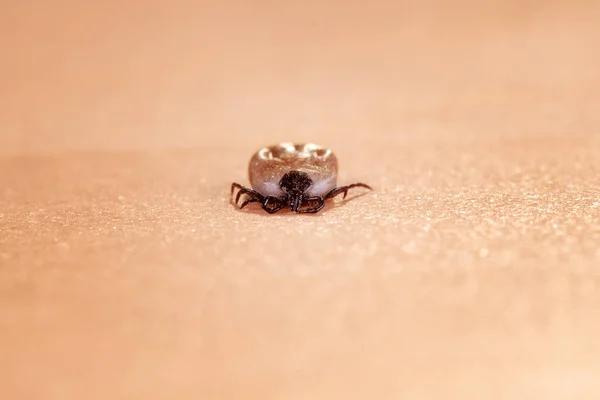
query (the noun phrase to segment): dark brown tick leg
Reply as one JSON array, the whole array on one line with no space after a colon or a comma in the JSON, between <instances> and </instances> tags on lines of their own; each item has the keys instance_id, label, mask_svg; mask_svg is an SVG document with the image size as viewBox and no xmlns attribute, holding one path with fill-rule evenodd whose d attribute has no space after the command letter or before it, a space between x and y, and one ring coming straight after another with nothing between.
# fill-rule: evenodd
<instances>
[{"instance_id":1,"label":"dark brown tick leg","mask_svg":"<svg viewBox=\"0 0 600 400\"><path fill-rule=\"evenodd\" d=\"M248 204L251 203L256 202L260 202L261 200L261 199L254 197L250 197L252 198L247 199L243 202L239 208L242 209Z\"/></svg>"},{"instance_id":2,"label":"dark brown tick leg","mask_svg":"<svg viewBox=\"0 0 600 400\"><path fill-rule=\"evenodd\" d=\"M241 195L246 194L251 198L258 198L261 203L264 199L264 198L261 194L257 192L252 189L247 188L240 185L238 186L241 186L236 196L235 200L235 204L237 205L241 196ZM232 184L232 188L239 187L237 186L233 186Z\"/></svg>"},{"instance_id":3,"label":"dark brown tick leg","mask_svg":"<svg viewBox=\"0 0 600 400\"><path fill-rule=\"evenodd\" d=\"M233 195L233 193L236 188L238 189L242 189L245 187L239 184L234 182L233 184L232 182L231 189L231 195Z\"/></svg>"},{"instance_id":4,"label":"dark brown tick leg","mask_svg":"<svg viewBox=\"0 0 600 400\"><path fill-rule=\"evenodd\" d=\"M271 214L275 213L284 208L285 205L286 204L276 197L272 196L266 196L262 202L262 208L266 211ZM272 207L269 205L273 205Z\"/></svg>"},{"instance_id":5,"label":"dark brown tick leg","mask_svg":"<svg viewBox=\"0 0 600 400\"><path fill-rule=\"evenodd\" d=\"M312 204L310 203L318 202L318 205L314 207L309 207L305 209L297 211L300 213L316 213L320 211L324 206L325 205L323 197L319 196L311 196L313 197L308 197L304 199L304 203L308 205Z\"/></svg>"},{"instance_id":6,"label":"dark brown tick leg","mask_svg":"<svg viewBox=\"0 0 600 400\"><path fill-rule=\"evenodd\" d=\"M340 194L340 193L344 193L343 200L347 195L348 190L353 188L356 187L361 187L366 188L370 190L372 190L373 189L369 186L365 184L361 183L355 183L353 184L339 187L335 188L328 193L325 197L325 199L329 199L334 197Z\"/></svg>"}]
</instances>

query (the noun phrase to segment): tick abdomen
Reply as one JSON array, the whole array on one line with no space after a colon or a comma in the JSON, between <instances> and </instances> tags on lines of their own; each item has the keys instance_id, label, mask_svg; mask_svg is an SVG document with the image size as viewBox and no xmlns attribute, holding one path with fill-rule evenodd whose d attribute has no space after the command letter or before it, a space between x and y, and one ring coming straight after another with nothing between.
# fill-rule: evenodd
<instances>
[{"instance_id":1,"label":"tick abdomen","mask_svg":"<svg viewBox=\"0 0 600 400\"><path fill-rule=\"evenodd\" d=\"M338 166L336 157L331 150L314 144L281 143L277 145L262 148L255 153L250 161L249 168L249 179L253 189L264 195L278 197L284 194L279 184L282 177L293 170L307 174L312 183L306 194L310 196L324 196L336 187L337 181Z\"/></svg>"}]
</instances>

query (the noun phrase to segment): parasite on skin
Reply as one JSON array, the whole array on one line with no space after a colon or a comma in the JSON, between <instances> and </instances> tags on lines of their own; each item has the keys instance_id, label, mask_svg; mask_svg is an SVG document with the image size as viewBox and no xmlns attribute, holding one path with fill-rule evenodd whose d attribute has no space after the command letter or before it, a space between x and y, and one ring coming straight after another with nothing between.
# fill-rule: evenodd
<instances>
[{"instance_id":1,"label":"parasite on skin","mask_svg":"<svg viewBox=\"0 0 600 400\"><path fill-rule=\"evenodd\" d=\"M247 195L241 205L240 209L251 203L258 202L265 211L272 214L286 207L295 212L302 213L316 213L323 209L326 200L343 193L344 199L349 189L360 187L371 189L371 187L363 183L356 183L344 186L337 186L338 165L336 156L331 150L315 144L304 144L282 143L277 145L266 147L259 150L254 154L249 163L249 179L252 188L247 188L237 183L233 183L231 187L232 196L235 189L239 189L235 201L236 206L242 195Z\"/></svg>"}]
</instances>

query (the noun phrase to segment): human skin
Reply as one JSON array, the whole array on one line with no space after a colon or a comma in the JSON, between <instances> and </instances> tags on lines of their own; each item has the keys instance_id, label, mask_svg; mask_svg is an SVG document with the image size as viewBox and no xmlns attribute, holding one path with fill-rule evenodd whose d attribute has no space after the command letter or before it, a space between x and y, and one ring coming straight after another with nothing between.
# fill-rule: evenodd
<instances>
[{"instance_id":1,"label":"human skin","mask_svg":"<svg viewBox=\"0 0 600 400\"><path fill-rule=\"evenodd\" d=\"M0 398L5 399L428 399L596 399L600 397L600 277L600 140L600 71L598 6L584 2L498 2L483 6L472 2L368 3L349 2L343 9L331 2L309 2L304 5L175 3L138 6L107 2L104 6L77 3L8 5L0 18L0 44L9 55L0 69L0 239ZM247 165L255 149L282 141L315 142L333 148L340 164L339 184L366 182L374 191L355 190L345 201L337 198L316 215L266 214L255 203L240 211L229 202L230 183L248 184Z\"/></svg>"}]
</instances>

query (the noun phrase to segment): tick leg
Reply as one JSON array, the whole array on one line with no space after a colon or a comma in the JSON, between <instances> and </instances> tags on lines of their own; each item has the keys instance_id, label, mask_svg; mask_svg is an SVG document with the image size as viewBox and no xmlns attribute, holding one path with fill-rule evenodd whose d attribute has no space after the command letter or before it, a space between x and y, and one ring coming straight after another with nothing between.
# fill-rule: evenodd
<instances>
[{"instance_id":1,"label":"tick leg","mask_svg":"<svg viewBox=\"0 0 600 400\"><path fill-rule=\"evenodd\" d=\"M249 198L244 201L241 206L240 209L244 207L249 203L254 202L259 202L257 201L264 202L264 197L257 192L251 189L245 187L237 183L232 183L231 190L231 196L236 188L239 189L235 199L235 204L237 205L242 194L246 194Z\"/></svg>"},{"instance_id":2,"label":"tick leg","mask_svg":"<svg viewBox=\"0 0 600 400\"><path fill-rule=\"evenodd\" d=\"M317 206L310 207L297 211L300 213L316 213L320 211L324 206L325 205L323 197L319 196L313 196L305 199L304 198L304 203L308 205L309 205L313 203L318 201Z\"/></svg>"},{"instance_id":3,"label":"tick leg","mask_svg":"<svg viewBox=\"0 0 600 400\"><path fill-rule=\"evenodd\" d=\"M348 190L353 188L356 187L361 187L366 188L370 190L372 190L373 189L369 186L365 184L361 183L355 183L353 184L339 187L335 188L328 193L325 197L325 199L329 199L334 197L340 194L340 193L344 193L343 198L344 200L347 195Z\"/></svg>"},{"instance_id":4,"label":"tick leg","mask_svg":"<svg viewBox=\"0 0 600 400\"><path fill-rule=\"evenodd\" d=\"M260 194L252 189L248 188L245 187L239 184L234 182L231 186L231 195L233 195L233 193L236 188L240 190L240 192L241 192L248 194L252 193L256 195L260 195Z\"/></svg>"},{"instance_id":5,"label":"tick leg","mask_svg":"<svg viewBox=\"0 0 600 400\"><path fill-rule=\"evenodd\" d=\"M238 204L241 195L246 194L251 198L257 198L260 202L264 201L264 197L259 193L253 190L248 188L242 187L238 192L235 199L235 204Z\"/></svg>"},{"instance_id":6,"label":"tick leg","mask_svg":"<svg viewBox=\"0 0 600 400\"><path fill-rule=\"evenodd\" d=\"M238 208L243 209L247 204L255 202L259 202L260 200L261 199L254 197L252 197L247 199L241 204L242 205Z\"/></svg>"},{"instance_id":7,"label":"tick leg","mask_svg":"<svg viewBox=\"0 0 600 400\"><path fill-rule=\"evenodd\" d=\"M231 189L231 195L233 195L233 193L236 188L239 189L244 189L244 186L243 186L239 184L234 182L233 184L232 182Z\"/></svg>"},{"instance_id":8,"label":"tick leg","mask_svg":"<svg viewBox=\"0 0 600 400\"><path fill-rule=\"evenodd\" d=\"M264 199L261 203L263 209L269 213L271 214L275 213L283 208L284 208L285 204L280 200L276 197L272 196L268 196L264 198Z\"/></svg>"}]
</instances>

